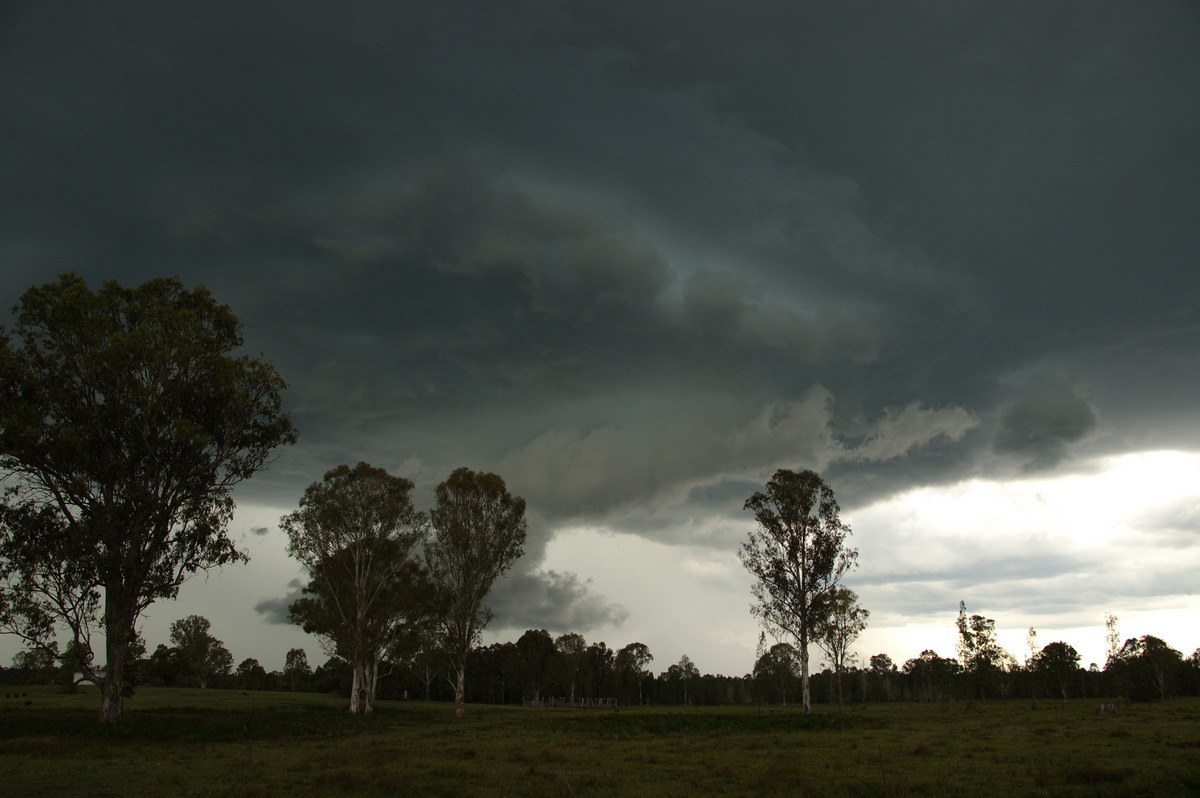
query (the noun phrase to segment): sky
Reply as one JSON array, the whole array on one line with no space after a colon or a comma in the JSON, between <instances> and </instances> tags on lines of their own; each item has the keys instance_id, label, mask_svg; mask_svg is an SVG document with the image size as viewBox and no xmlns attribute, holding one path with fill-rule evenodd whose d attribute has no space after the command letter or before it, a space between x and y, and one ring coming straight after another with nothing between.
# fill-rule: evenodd
<instances>
[{"instance_id":1,"label":"sky","mask_svg":"<svg viewBox=\"0 0 1200 798\"><path fill-rule=\"evenodd\" d=\"M529 504L527 552L489 597L497 616L484 641L514 640L527 628L649 646L657 673L687 654L704 673L750 672L760 636L738 550L754 521L742 505L778 468L817 470L836 493L861 565L844 580L872 615L857 654L887 653L898 664L928 648L952 657L957 607L995 619L1001 642L1022 662L1030 626L1040 645L1062 639L1103 665L1105 612L1118 616L1122 638L1153 633L1188 655L1200 642L1200 7L1191 2L839 2L555 0L289 3L6 2L0 15L0 324L25 290L74 269L94 285L171 276L208 287L243 320L246 350L273 363L290 385L284 397L300 436L267 471L239 487L231 533L253 560L191 579L177 601L152 605L141 630L152 649L179 617L201 613L235 656L278 669L293 645L324 661L319 642L282 621L305 574L288 555L279 520L330 467L365 461L414 480L417 507L430 507L434 487L458 466L497 472ZM20 648L0 638L0 662Z\"/></svg>"}]
</instances>

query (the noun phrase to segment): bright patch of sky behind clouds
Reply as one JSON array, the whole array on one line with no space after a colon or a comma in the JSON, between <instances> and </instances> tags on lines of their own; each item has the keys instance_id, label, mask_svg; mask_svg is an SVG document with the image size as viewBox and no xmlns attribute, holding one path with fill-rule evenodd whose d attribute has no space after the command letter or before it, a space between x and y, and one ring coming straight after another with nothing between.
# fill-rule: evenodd
<instances>
[{"instance_id":1,"label":"bright patch of sky behind clouds","mask_svg":"<svg viewBox=\"0 0 1200 798\"><path fill-rule=\"evenodd\" d=\"M1098 660L1104 611L1116 612L1126 636L1153 632L1187 653L1200 644L1196 591L1200 370L1200 102L1200 11L1191 3L930 3L448 2L236 4L232 5L11 3L0 14L0 260L6 309L29 287L73 268L93 282L171 275L208 286L244 320L247 345L282 371L301 441L241 492L235 526L254 562L190 582L178 603L153 606L144 633L153 646L177 616L204 613L235 654L278 668L288 647L316 642L277 622L300 569L287 559L277 521L329 467L364 460L415 480L420 507L455 466L496 470L530 506L529 553L492 597L501 640L541 626L618 646L640 639L663 669L686 652L705 672L747 673L758 640L736 551L750 520L741 505L778 468L817 469L836 490L862 558L849 582L873 614L859 652L907 659L930 647L950 656L957 601L996 620L1015 655L1030 625Z\"/></svg>"}]
</instances>

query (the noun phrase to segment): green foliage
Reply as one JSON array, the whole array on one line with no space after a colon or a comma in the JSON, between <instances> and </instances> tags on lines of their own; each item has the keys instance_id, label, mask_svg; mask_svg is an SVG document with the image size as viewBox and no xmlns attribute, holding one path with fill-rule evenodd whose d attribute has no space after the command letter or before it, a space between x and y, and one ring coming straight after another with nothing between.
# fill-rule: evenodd
<instances>
[{"instance_id":1,"label":"green foliage","mask_svg":"<svg viewBox=\"0 0 1200 798\"><path fill-rule=\"evenodd\" d=\"M773 645L759 657L754 666L752 675L755 683L756 700L768 703L776 703L787 706L789 695L794 695L798 687L801 673L799 656L792 645L780 642Z\"/></svg>"},{"instance_id":2,"label":"green foliage","mask_svg":"<svg viewBox=\"0 0 1200 798\"><path fill-rule=\"evenodd\" d=\"M838 587L831 591L824 615L818 619L814 629L814 638L818 645L828 656L835 673L839 707L844 705L844 697L842 675L848 665L853 663L850 647L866 627L869 611L859 606L857 594L848 588Z\"/></svg>"},{"instance_id":3,"label":"green foliage","mask_svg":"<svg viewBox=\"0 0 1200 798\"><path fill-rule=\"evenodd\" d=\"M953 688L956 677L963 671L960 663L954 659L940 657L934 650L926 649L920 655L905 662L903 672L912 681L917 700L932 702L948 701L953 697Z\"/></svg>"},{"instance_id":4,"label":"green foliage","mask_svg":"<svg viewBox=\"0 0 1200 798\"><path fill-rule=\"evenodd\" d=\"M458 468L436 488L436 505L430 514L431 537L425 549L426 561L431 578L439 587L443 602L438 623L440 642L449 657L456 697L455 715L461 718L464 711L465 669L468 655L492 617L491 610L483 603L496 579L506 572L522 553L526 535L525 501L509 493L503 479L496 474L475 472L466 468Z\"/></svg>"},{"instance_id":5,"label":"green foliage","mask_svg":"<svg viewBox=\"0 0 1200 798\"><path fill-rule=\"evenodd\" d=\"M176 653L177 661L199 688L207 688L214 678L228 674L233 667L233 656L225 647L221 641L209 634L211 624L204 616L190 615L171 624L169 635Z\"/></svg>"},{"instance_id":6,"label":"green foliage","mask_svg":"<svg viewBox=\"0 0 1200 798\"><path fill-rule=\"evenodd\" d=\"M621 697L622 703L641 705L644 701L643 684L648 674L646 670L648 665L653 661L653 657L646 645L640 642L635 642L627 645L617 652L615 660L615 665L625 692ZM630 699L636 695L636 703ZM636 689L631 689L630 685L636 685Z\"/></svg>"},{"instance_id":7,"label":"green foliage","mask_svg":"<svg viewBox=\"0 0 1200 798\"><path fill-rule=\"evenodd\" d=\"M738 551L742 564L756 578L752 590L755 601L751 610L773 636L792 638L801 660L802 700L806 712L812 708L809 690L808 645L813 641L818 622L827 615L834 591L843 575L856 566L857 551L845 545L851 529L840 520L840 511L832 490L815 472L808 470L798 473L780 468L766 485L766 490L757 492L746 501L745 508L753 511L758 525Z\"/></svg>"},{"instance_id":8,"label":"green foliage","mask_svg":"<svg viewBox=\"0 0 1200 798\"><path fill-rule=\"evenodd\" d=\"M284 677L288 689L294 691L306 688L312 676L312 670L308 662L305 650L300 648L292 648L287 653L285 659Z\"/></svg>"},{"instance_id":9,"label":"green foliage","mask_svg":"<svg viewBox=\"0 0 1200 798\"><path fill-rule=\"evenodd\" d=\"M141 612L155 600L175 597L183 581L194 572L246 559L225 533L233 511L232 487L267 466L273 449L296 440L291 422L281 409L282 379L268 363L235 353L243 344L237 317L202 287L188 290L176 279L156 279L130 289L110 280L93 292L77 274L65 274L56 282L28 289L16 307L15 339L0 330L0 470L9 478L0 509L0 629L19 635L34 646L49 647L61 628L85 679L102 686L101 721L120 720L126 661ZM103 622L107 655L103 670L92 661L91 634Z\"/></svg>"},{"instance_id":10,"label":"green foliage","mask_svg":"<svg viewBox=\"0 0 1200 798\"><path fill-rule=\"evenodd\" d=\"M549 679L556 652L554 640L546 630L527 630L515 643L519 674L526 697L536 702L541 699L542 691Z\"/></svg>"},{"instance_id":11,"label":"green foliage","mask_svg":"<svg viewBox=\"0 0 1200 798\"><path fill-rule=\"evenodd\" d=\"M291 620L327 642L331 653L350 663L353 676L349 710L371 713L383 659L395 648L409 645L406 636L416 627L422 627L433 612L436 600L431 584L412 554L425 535L425 521L411 503L412 482L361 462L352 469L344 464L325 473L323 480L307 487L298 511L282 518L281 525L289 537L289 552L308 569L309 579L302 598L289 607Z\"/></svg>"},{"instance_id":12,"label":"green foliage","mask_svg":"<svg viewBox=\"0 0 1200 798\"><path fill-rule=\"evenodd\" d=\"M898 671L890 656L882 653L870 656L868 675L868 700L883 701L891 701L894 697Z\"/></svg>"},{"instance_id":13,"label":"green foliage","mask_svg":"<svg viewBox=\"0 0 1200 798\"><path fill-rule=\"evenodd\" d=\"M1107 670L1116 676L1123 696L1134 701L1151 701L1164 700L1174 692L1177 672L1184 661L1182 653L1155 636L1145 635L1138 638L1128 638L1115 656L1110 659Z\"/></svg>"},{"instance_id":14,"label":"green foliage","mask_svg":"<svg viewBox=\"0 0 1200 798\"><path fill-rule=\"evenodd\" d=\"M1005 696L1010 682L1004 678L1016 668L1016 661L997 641L994 620L978 615L967 616L964 602L960 602L959 613L956 623L958 634L957 649L963 670L969 675L973 683L974 693L978 698L986 698L993 689Z\"/></svg>"},{"instance_id":15,"label":"green foliage","mask_svg":"<svg viewBox=\"0 0 1200 798\"><path fill-rule=\"evenodd\" d=\"M236 670L236 684L238 688L246 690L261 690L266 688L268 675L264 667L254 658L247 658L240 663Z\"/></svg>"},{"instance_id":16,"label":"green foliage","mask_svg":"<svg viewBox=\"0 0 1200 798\"><path fill-rule=\"evenodd\" d=\"M1068 699L1074 681L1079 669L1080 655L1072 646L1064 642L1058 641L1049 644L1041 649L1033 658L1031 664L1034 671L1051 685L1053 690L1064 700Z\"/></svg>"},{"instance_id":17,"label":"green foliage","mask_svg":"<svg viewBox=\"0 0 1200 798\"><path fill-rule=\"evenodd\" d=\"M558 657L558 669L566 688L566 694L570 701L574 702L576 695L576 689L580 673L586 662L587 643L582 635L575 633L565 633L554 641L554 647Z\"/></svg>"}]
</instances>

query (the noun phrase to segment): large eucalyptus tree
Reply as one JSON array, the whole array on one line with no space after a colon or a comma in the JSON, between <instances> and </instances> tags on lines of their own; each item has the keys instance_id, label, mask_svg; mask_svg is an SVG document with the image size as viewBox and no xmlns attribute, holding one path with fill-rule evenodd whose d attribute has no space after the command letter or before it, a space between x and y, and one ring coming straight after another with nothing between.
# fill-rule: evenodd
<instances>
[{"instance_id":1,"label":"large eucalyptus tree","mask_svg":"<svg viewBox=\"0 0 1200 798\"><path fill-rule=\"evenodd\" d=\"M226 533L234 508L232 488L268 465L275 448L295 441L292 424L282 408L283 381L272 365L239 352L243 342L238 318L203 287L187 289L176 279L154 279L132 289L109 280L94 292L79 275L67 273L56 282L30 288L19 300L13 337L0 330L0 480L5 486L0 503L0 631L16 634L37 649L57 651L57 634L66 629L65 666L101 688L100 722L110 724L122 719L126 659L136 643L138 617L155 600L175 597L189 574L246 559ZM103 665L94 662L93 634L102 628L106 657Z\"/></svg>"},{"instance_id":2,"label":"large eucalyptus tree","mask_svg":"<svg viewBox=\"0 0 1200 798\"><path fill-rule=\"evenodd\" d=\"M505 573L522 553L526 536L525 501L509 493L503 479L496 474L475 472L467 468L458 468L436 488L436 505L430 514L431 535L425 549L430 576L441 590L443 603L439 624L439 636L450 661L449 677L455 693L455 716L460 719L464 713L465 673L468 655L492 617L492 612L484 602L496 579Z\"/></svg>"},{"instance_id":3,"label":"large eucalyptus tree","mask_svg":"<svg viewBox=\"0 0 1200 798\"><path fill-rule=\"evenodd\" d=\"M389 647L396 641L406 625L420 621L428 604L422 572L413 555L425 535L425 522L410 500L413 482L362 462L352 468L344 464L327 472L322 480L308 486L298 509L280 521L289 538L289 553L306 566L310 577L303 596L290 607L291 620L325 640L331 653L351 664L352 682L349 711L371 713L382 661Z\"/></svg>"},{"instance_id":4,"label":"large eucalyptus tree","mask_svg":"<svg viewBox=\"0 0 1200 798\"><path fill-rule=\"evenodd\" d=\"M809 677L809 642L815 642L816 625L827 616L836 589L843 575L856 565L857 551L845 545L851 529L841 521L832 489L813 471L794 472L780 468L762 490L746 500L745 508L754 512L757 525L738 552L743 565L756 579L752 592L756 601L751 610L773 636L793 639L800 659L803 711L811 712Z\"/></svg>"}]
</instances>

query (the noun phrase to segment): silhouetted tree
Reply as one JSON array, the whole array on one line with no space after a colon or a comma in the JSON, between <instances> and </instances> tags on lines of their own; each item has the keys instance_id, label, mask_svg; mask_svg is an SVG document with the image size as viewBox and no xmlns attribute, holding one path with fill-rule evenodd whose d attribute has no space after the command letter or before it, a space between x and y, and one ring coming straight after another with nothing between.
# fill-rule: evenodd
<instances>
[{"instance_id":1,"label":"silhouetted tree","mask_svg":"<svg viewBox=\"0 0 1200 798\"><path fill-rule=\"evenodd\" d=\"M93 292L77 274L65 274L56 282L28 289L15 310L17 343L0 330L0 468L10 476L0 504L0 630L16 634L33 646L48 650L63 627L83 679L101 687L100 723L111 724L121 720L126 676L141 613L156 600L176 597L181 584L194 572L246 559L225 532L234 508L232 488L266 466L274 449L296 440L290 420L281 410L282 380L270 364L234 353L244 344L236 316L201 287L187 291L177 279L156 279L130 289L110 280ZM91 634L98 624L104 628L106 663L93 663Z\"/></svg>"},{"instance_id":2,"label":"silhouetted tree","mask_svg":"<svg viewBox=\"0 0 1200 798\"><path fill-rule=\"evenodd\" d=\"M256 658L248 658L240 662L236 670L237 684L240 689L249 690L262 690L266 687L267 673Z\"/></svg>"},{"instance_id":3,"label":"silhouetted tree","mask_svg":"<svg viewBox=\"0 0 1200 798\"><path fill-rule=\"evenodd\" d=\"M159 644L154 651L147 659L143 667L143 677L145 682L152 685L173 687L188 676L188 668L180 656L178 650L164 644Z\"/></svg>"},{"instance_id":4,"label":"silhouetted tree","mask_svg":"<svg viewBox=\"0 0 1200 798\"><path fill-rule=\"evenodd\" d=\"M541 701L541 691L547 683L556 652L553 637L545 630L527 630L516 642L517 656L523 689L527 697L535 702Z\"/></svg>"},{"instance_id":5,"label":"silhouetted tree","mask_svg":"<svg viewBox=\"0 0 1200 798\"><path fill-rule=\"evenodd\" d=\"M40 647L22 650L15 655L12 662L12 669L22 671L22 680L31 683L53 683L59 674L59 656L56 645L44 648Z\"/></svg>"},{"instance_id":6,"label":"silhouetted tree","mask_svg":"<svg viewBox=\"0 0 1200 798\"><path fill-rule=\"evenodd\" d=\"M636 691L637 701L639 705L644 703L643 684L647 675L647 667L654 659L645 643L635 642L627 645L618 651L616 657L616 667L624 683L636 682Z\"/></svg>"},{"instance_id":7,"label":"silhouetted tree","mask_svg":"<svg viewBox=\"0 0 1200 798\"><path fill-rule=\"evenodd\" d=\"M903 667L903 672L908 679L914 693L918 699L928 701L941 701L950 699L954 678L963 670L957 660L940 657L934 650L928 649L923 651L919 657L906 661Z\"/></svg>"},{"instance_id":8,"label":"silhouetted tree","mask_svg":"<svg viewBox=\"0 0 1200 798\"><path fill-rule=\"evenodd\" d=\"M466 667L468 654L493 616L484 601L495 580L505 573L522 553L526 535L525 500L510 495L503 480L495 474L475 472L461 467L436 488L436 503L430 517L432 535L425 549L429 573L440 589L443 603L437 626L443 648L449 655L452 683L455 693L455 716L462 719L464 712Z\"/></svg>"},{"instance_id":9,"label":"silhouetted tree","mask_svg":"<svg viewBox=\"0 0 1200 798\"><path fill-rule=\"evenodd\" d=\"M884 653L880 653L872 656L869 661L870 666L869 673L873 696L877 699L885 701L892 701L895 679L898 672L890 656Z\"/></svg>"},{"instance_id":10,"label":"silhouetted tree","mask_svg":"<svg viewBox=\"0 0 1200 798\"><path fill-rule=\"evenodd\" d=\"M1190 695L1200 695L1200 648L1197 648L1185 661L1183 670L1187 684L1186 692Z\"/></svg>"},{"instance_id":11,"label":"silhouetted tree","mask_svg":"<svg viewBox=\"0 0 1200 798\"><path fill-rule=\"evenodd\" d=\"M424 520L414 509L410 498L413 482L361 462L352 469L345 464L326 472L322 481L310 484L300 502L300 509L280 521L289 538L288 552L306 567L310 578L303 597L290 607L291 619L329 642L332 652L351 664L352 678L349 712L372 712L383 655L404 626L431 609L432 600L422 573L410 556L425 534Z\"/></svg>"},{"instance_id":12,"label":"silhouetted tree","mask_svg":"<svg viewBox=\"0 0 1200 798\"><path fill-rule=\"evenodd\" d=\"M827 655L833 668L840 712L844 706L844 696L842 676L846 668L854 660L849 648L866 627L869 611L859 606L857 602L858 597L853 591L843 587L839 587L831 591L825 614L816 622L814 638L818 645Z\"/></svg>"},{"instance_id":13,"label":"silhouetted tree","mask_svg":"<svg viewBox=\"0 0 1200 798\"><path fill-rule=\"evenodd\" d=\"M792 645L780 642L773 645L757 659L753 671L753 677L761 699L768 700L772 696L777 696L779 703L786 706L789 693L800 678L800 663L798 653Z\"/></svg>"},{"instance_id":14,"label":"silhouetted tree","mask_svg":"<svg viewBox=\"0 0 1200 798\"><path fill-rule=\"evenodd\" d=\"M576 687L580 673L586 663L587 645L583 636L576 633L566 633L557 638L554 643L555 649L558 655L558 666L567 689L569 700L574 703L576 696Z\"/></svg>"},{"instance_id":15,"label":"silhouetted tree","mask_svg":"<svg viewBox=\"0 0 1200 798\"><path fill-rule=\"evenodd\" d=\"M1010 670L1016 661L997 643L994 620L978 615L967 616L964 602L960 602L959 614L956 623L958 634L957 650L963 669L972 679L978 698L986 698L986 689L990 684L999 687L1000 671L1006 668Z\"/></svg>"},{"instance_id":16,"label":"silhouetted tree","mask_svg":"<svg viewBox=\"0 0 1200 798\"><path fill-rule=\"evenodd\" d=\"M176 621L170 626L170 638L177 652L179 660L200 688L207 688L215 677L223 676L229 673L233 665L233 657L220 641L208 633L211 625L209 620L200 615L192 615Z\"/></svg>"},{"instance_id":17,"label":"silhouetted tree","mask_svg":"<svg viewBox=\"0 0 1200 798\"><path fill-rule=\"evenodd\" d=\"M288 690L295 691L305 688L312 676L312 671L307 659L306 651L301 648L292 648L286 653L283 675Z\"/></svg>"},{"instance_id":18,"label":"silhouetted tree","mask_svg":"<svg viewBox=\"0 0 1200 798\"><path fill-rule=\"evenodd\" d=\"M827 614L833 592L843 575L855 566L858 552L844 545L851 529L839 518L839 508L832 491L816 473L807 469L799 474L780 468L767 484L765 492L756 492L745 504L745 509L753 510L758 525L738 552L742 563L757 580L752 589L756 602L751 611L775 637L791 637L795 642L801 665L802 701L805 713L811 712L808 648L818 623Z\"/></svg>"},{"instance_id":19,"label":"silhouetted tree","mask_svg":"<svg viewBox=\"0 0 1200 798\"><path fill-rule=\"evenodd\" d=\"M1056 641L1045 646L1033 657L1031 664L1034 671L1052 685L1064 701L1068 699L1069 689L1079 669L1080 655L1073 647L1064 642Z\"/></svg>"},{"instance_id":20,"label":"silhouetted tree","mask_svg":"<svg viewBox=\"0 0 1200 798\"><path fill-rule=\"evenodd\" d=\"M691 686L700 678L700 673L697 667L685 653L681 658L678 664L680 682L683 690L683 702L685 705L691 703L689 694Z\"/></svg>"},{"instance_id":21,"label":"silhouetted tree","mask_svg":"<svg viewBox=\"0 0 1200 798\"><path fill-rule=\"evenodd\" d=\"M1109 669L1116 673L1124 697L1134 701L1165 700L1173 691L1176 672L1183 661L1183 655L1159 638L1149 635L1144 635L1138 638L1128 638L1114 658L1110 660Z\"/></svg>"}]
</instances>

